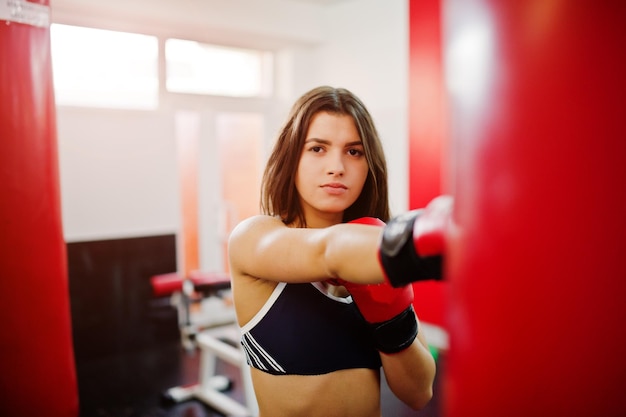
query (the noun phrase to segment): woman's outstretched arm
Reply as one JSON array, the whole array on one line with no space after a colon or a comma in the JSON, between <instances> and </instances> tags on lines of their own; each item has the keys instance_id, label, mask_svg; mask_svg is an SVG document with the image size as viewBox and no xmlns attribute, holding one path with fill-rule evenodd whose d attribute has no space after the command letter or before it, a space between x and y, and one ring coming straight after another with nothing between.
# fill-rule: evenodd
<instances>
[{"instance_id":1,"label":"woman's outstretched arm","mask_svg":"<svg viewBox=\"0 0 626 417\"><path fill-rule=\"evenodd\" d=\"M384 281L384 275L378 260L378 249L382 227L375 227L357 224L340 224L320 229L286 227L278 218L262 215L243 220L232 232L229 241L229 254L231 265L240 273L256 278L273 281L294 282L310 282L336 278L356 283L378 283Z\"/></svg>"}]
</instances>

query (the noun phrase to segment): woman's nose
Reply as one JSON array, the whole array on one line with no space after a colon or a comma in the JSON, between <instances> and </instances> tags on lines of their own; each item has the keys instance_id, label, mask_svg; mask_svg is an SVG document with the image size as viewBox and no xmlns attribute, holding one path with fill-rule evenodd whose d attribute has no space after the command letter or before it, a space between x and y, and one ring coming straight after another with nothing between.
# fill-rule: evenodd
<instances>
[{"instance_id":1,"label":"woman's nose","mask_svg":"<svg viewBox=\"0 0 626 417\"><path fill-rule=\"evenodd\" d=\"M327 172L330 175L343 175L345 171L342 155L329 155L328 161Z\"/></svg>"}]
</instances>

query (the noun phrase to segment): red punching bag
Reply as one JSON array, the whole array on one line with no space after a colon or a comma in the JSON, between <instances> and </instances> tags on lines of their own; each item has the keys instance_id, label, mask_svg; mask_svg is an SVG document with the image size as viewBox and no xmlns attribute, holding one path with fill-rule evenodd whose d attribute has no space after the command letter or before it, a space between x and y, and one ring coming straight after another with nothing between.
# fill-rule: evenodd
<instances>
[{"instance_id":1,"label":"red punching bag","mask_svg":"<svg viewBox=\"0 0 626 417\"><path fill-rule=\"evenodd\" d=\"M626 263L624 256L626 229L626 54L626 2L589 0L557 1L445 0L446 77L449 90L456 229L447 266L450 292L447 316L451 342L447 365L445 415L449 417L626 416Z\"/></svg>"},{"instance_id":2,"label":"red punching bag","mask_svg":"<svg viewBox=\"0 0 626 417\"><path fill-rule=\"evenodd\" d=\"M36 4L22 0L0 3L0 283L0 415L10 417L34 416L71 417L78 415L78 398L71 329L65 246L62 233L55 117L50 50L49 9L47 0Z\"/></svg>"}]
</instances>

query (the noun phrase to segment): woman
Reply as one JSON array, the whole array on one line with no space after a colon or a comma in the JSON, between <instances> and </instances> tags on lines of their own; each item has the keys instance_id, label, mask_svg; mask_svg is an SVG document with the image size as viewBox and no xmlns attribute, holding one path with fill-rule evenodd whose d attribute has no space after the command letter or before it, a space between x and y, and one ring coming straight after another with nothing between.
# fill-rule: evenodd
<instances>
[{"instance_id":1,"label":"woman","mask_svg":"<svg viewBox=\"0 0 626 417\"><path fill-rule=\"evenodd\" d=\"M320 87L307 92L295 103L274 147L265 170L262 187L262 214L245 220L236 227L228 241L233 293L238 322L242 329L242 344L251 368L252 378L261 417L330 416L380 417L380 369L381 365L391 389L397 397L414 409L422 408L432 397L435 365L412 308L412 289L410 285L397 289L384 285L366 285L384 282L385 276L378 259L382 228L372 218L389 220L387 173L382 146L372 119L362 102L349 91L340 88ZM400 320L393 335L380 334L377 325Z\"/></svg>"}]
</instances>

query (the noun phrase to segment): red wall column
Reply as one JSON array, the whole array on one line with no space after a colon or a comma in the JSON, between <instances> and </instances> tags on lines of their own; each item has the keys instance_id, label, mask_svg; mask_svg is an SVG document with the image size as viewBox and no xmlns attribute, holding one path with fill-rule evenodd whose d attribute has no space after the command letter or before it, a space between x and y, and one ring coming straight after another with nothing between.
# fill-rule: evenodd
<instances>
[{"instance_id":1,"label":"red wall column","mask_svg":"<svg viewBox=\"0 0 626 417\"><path fill-rule=\"evenodd\" d=\"M22 7L14 15L4 7L0 19L0 293L0 416L38 416L69 417L78 415L78 399L71 331L65 247L62 235L55 116L51 70L47 1L36 4L22 2Z\"/></svg>"},{"instance_id":2,"label":"red wall column","mask_svg":"<svg viewBox=\"0 0 626 417\"><path fill-rule=\"evenodd\" d=\"M446 413L447 417L524 416L626 416L626 263L624 259L626 228L626 129L624 101L626 97L626 2L614 1L554 1L446 0L446 52L452 108L451 119L454 166L455 217L458 225L449 259L449 286L448 319L451 345L447 365Z\"/></svg>"},{"instance_id":3,"label":"red wall column","mask_svg":"<svg viewBox=\"0 0 626 417\"><path fill-rule=\"evenodd\" d=\"M409 0L409 75L409 132L410 136L409 151L409 209L423 208L431 199L443 193L445 179L442 174L445 170L443 156L447 141L447 136L445 118L442 51L441 0ZM444 301L445 283L431 281L414 284L415 292L415 306L421 320L444 326Z\"/></svg>"}]
</instances>

